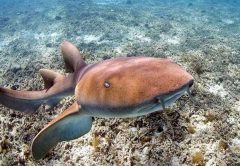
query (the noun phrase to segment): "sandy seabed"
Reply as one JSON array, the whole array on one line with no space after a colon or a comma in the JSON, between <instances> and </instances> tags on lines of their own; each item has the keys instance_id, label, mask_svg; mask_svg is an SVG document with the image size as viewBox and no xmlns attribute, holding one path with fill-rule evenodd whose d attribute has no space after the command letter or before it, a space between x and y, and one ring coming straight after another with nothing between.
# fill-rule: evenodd
<instances>
[{"instance_id":1,"label":"sandy seabed","mask_svg":"<svg viewBox=\"0 0 240 166\"><path fill-rule=\"evenodd\" d=\"M44 159L35 162L31 156L30 147L33 137L52 119L69 106L74 99L69 97L60 102L54 109L47 110L43 107L39 108L37 112L32 114L25 114L0 106L0 165L6 166L13 165L136 165L206 165L210 166L239 165L240 161L240 46L240 5L238 1L197 0L193 2L185 0L174 1L138 0L123 0L119 1L105 0L80 1L74 0L66 1L60 0L44 1L38 2L37 0L21 2L14 0L7 2L0 0L0 79L0 85L20 90L35 90L43 88L43 82L37 71L42 68L47 68L64 73L64 63L60 55L59 44L64 40L68 40L74 43L80 49L88 63L94 63L106 59L122 56L137 56L141 55L159 57L167 57L172 59L182 66L194 76L195 82L192 92L194 102L190 101L187 95L178 100L175 104L167 109L168 119L162 117L162 113L156 113L136 118L122 119L107 119L95 118L91 132L80 138L72 141L59 143ZM172 129L168 128L170 122Z\"/></svg>"}]
</instances>

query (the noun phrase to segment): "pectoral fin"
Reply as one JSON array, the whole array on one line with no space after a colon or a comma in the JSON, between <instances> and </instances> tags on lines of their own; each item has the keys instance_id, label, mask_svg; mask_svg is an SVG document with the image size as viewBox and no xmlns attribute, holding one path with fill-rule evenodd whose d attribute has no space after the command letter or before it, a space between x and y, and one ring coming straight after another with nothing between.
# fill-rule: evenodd
<instances>
[{"instance_id":1,"label":"pectoral fin","mask_svg":"<svg viewBox=\"0 0 240 166\"><path fill-rule=\"evenodd\" d=\"M82 136L90 131L92 124L92 117L88 116L81 112L80 106L75 102L75 103L66 110L61 114L50 122L44 129L42 129L34 139L32 145L32 152L34 159L38 160L39 159L43 158L48 152L50 150L58 143L62 141L66 141L75 139Z\"/></svg>"}]
</instances>

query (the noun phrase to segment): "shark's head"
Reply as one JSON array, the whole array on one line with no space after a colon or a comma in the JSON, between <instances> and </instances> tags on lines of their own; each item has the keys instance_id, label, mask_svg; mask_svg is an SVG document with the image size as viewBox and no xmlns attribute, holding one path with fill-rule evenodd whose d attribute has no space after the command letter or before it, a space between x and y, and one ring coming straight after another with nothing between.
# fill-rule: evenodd
<instances>
[{"instance_id":1,"label":"shark's head","mask_svg":"<svg viewBox=\"0 0 240 166\"><path fill-rule=\"evenodd\" d=\"M100 62L96 64L85 73L81 80L77 84L75 91L76 98L78 102L82 107L96 115L99 113L99 116L124 116L128 116L127 113L136 111L137 112L144 108L147 113L152 112L151 107L157 104L156 109L164 109L165 105L168 106L184 94L193 85L193 77L186 71L176 63L169 59L146 57L121 57ZM157 99L158 103L155 102ZM150 103L150 105L145 105Z\"/></svg>"}]
</instances>

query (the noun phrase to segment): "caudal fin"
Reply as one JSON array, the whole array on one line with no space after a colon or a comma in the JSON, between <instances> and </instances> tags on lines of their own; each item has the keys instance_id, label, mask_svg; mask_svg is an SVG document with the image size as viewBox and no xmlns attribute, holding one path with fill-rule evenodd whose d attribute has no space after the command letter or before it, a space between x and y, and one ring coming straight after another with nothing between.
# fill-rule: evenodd
<instances>
[{"instance_id":1,"label":"caudal fin","mask_svg":"<svg viewBox=\"0 0 240 166\"><path fill-rule=\"evenodd\" d=\"M92 124L92 118L89 116L81 112L81 109L79 105L75 102L75 103L57 117L50 122L45 128L40 131L34 139L32 145L32 152L34 159L38 160L39 159L43 158L50 150L60 142L63 141L67 141L75 139L89 132L91 128Z\"/></svg>"},{"instance_id":2,"label":"caudal fin","mask_svg":"<svg viewBox=\"0 0 240 166\"><path fill-rule=\"evenodd\" d=\"M44 91L22 91L12 90L8 88L0 87L0 103L12 109L18 110L24 112L32 112L36 110L43 102Z\"/></svg>"},{"instance_id":3,"label":"caudal fin","mask_svg":"<svg viewBox=\"0 0 240 166\"><path fill-rule=\"evenodd\" d=\"M12 109L18 110L24 112L32 112L36 110L42 104L46 104L50 106L51 107L56 105L60 100L66 96L74 93L74 79L72 74L65 76L62 75L53 71L45 69L40 69L40 73L43 78L45 84L45 88L43 90L37 91L25 91L13 90L8 88L0 87L0 103Z\"/></svg>"}]
</instances>

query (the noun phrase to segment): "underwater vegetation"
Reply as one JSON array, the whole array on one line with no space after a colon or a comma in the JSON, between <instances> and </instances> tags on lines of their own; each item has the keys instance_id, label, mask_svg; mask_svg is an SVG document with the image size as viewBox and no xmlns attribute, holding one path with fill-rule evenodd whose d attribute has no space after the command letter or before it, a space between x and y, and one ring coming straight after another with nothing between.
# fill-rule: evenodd
<instances>
[{"instance_id":1,"label":"underwater vegetation","mask_svg":"<svg viewBox=\"0 0 240 166\"><path fill-rule=\"evenodd\" d=\"M71 97L64 98L59 104L52 108L41 106L35 114L20 113L0 105L0 119L0 165L59 165L63 164L74 165L238 165L240 154L240 137L239 133L240 111L240 33L239 29L240 25L239 1L229 0L203 0L199 1L181 0L177 1L169 0L149 0L145 1L139 0L98 0L84 1L80 0L24 1L11 0L13 1L0 0L0 64L0 85L13 90L23 90L32 91L42 89L44 84L38 73L39 69L47 68L64 74L65 65L59 51L59 44L66 39L77 45L87 64L93 64L105 60L120 57L137 57L141 56L172 59L188 71L194 77L194 85L191 93L195 101L190 101L188 96L183 96L174 104L166 109L167 118L161 113L156 113L134 118L93 118L91 131L82 137L69 142L61 142L41 160L36 161L31 157L31 141L44 126L72 104L75 99Z\"/></svg>"}]
</instances>

